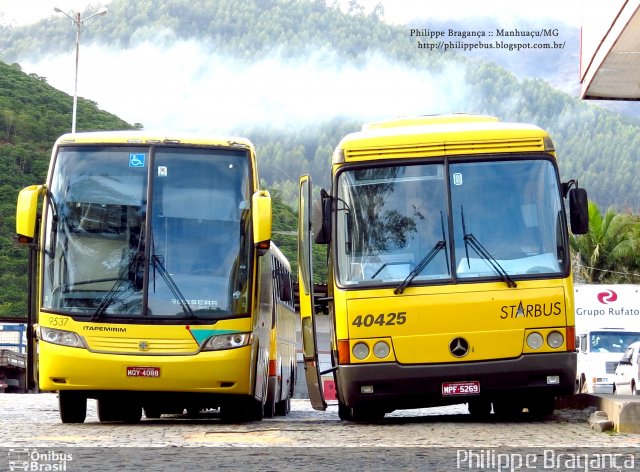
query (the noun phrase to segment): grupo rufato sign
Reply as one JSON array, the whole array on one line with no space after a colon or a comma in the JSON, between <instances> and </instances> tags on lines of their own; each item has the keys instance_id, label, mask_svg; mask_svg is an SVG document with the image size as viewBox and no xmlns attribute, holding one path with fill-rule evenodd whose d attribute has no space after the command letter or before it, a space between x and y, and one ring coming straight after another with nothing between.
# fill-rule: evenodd
<instances>
[{"instance_id":1,"label":"grupo rufato sign","mask_svg":"<svg viewBox=\"0 0 640 472\"><path fill-rule=\"evenodd\" d=\"M583 284L575 284L574 289L575 322L577 327L591 326L596 327L619 327L640 329L640 285L624 284L599 285Z\"/></svg>"}]
</instances>

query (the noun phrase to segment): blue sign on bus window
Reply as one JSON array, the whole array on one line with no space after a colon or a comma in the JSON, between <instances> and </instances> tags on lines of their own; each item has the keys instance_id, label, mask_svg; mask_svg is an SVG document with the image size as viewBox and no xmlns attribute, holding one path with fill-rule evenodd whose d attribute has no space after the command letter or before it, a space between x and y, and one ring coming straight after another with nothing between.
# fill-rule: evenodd
<instances>
[{"instance_id":1,"label":"blue sign on bus window","mask_svg":"<svg viewBox=\"0 0 640 472\"><path fill-rule=\"evenodd\" d=\"M129 167L144 167L145 165L145 154L143 153L131 153L129 157Z\"/></svg>"}]
</instances>

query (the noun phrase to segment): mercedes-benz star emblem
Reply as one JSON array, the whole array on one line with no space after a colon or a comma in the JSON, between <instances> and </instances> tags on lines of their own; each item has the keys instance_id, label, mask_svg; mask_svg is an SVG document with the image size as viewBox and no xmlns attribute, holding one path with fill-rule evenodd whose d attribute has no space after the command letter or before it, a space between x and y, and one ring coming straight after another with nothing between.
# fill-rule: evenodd
<instances>
[{"instance_id":1,"label":"mercedes-benz star emblem","mask_svg":"<svg viewBox=\"0 0 640 472\"><path fill-rule=\"evenodd\" d=\"M450 351L453 356L459 358L464 357L469 351L469 345L468 341L463 338L459 337L454 339L450 342L449 347Z\"/></svg>"}]
</instances>

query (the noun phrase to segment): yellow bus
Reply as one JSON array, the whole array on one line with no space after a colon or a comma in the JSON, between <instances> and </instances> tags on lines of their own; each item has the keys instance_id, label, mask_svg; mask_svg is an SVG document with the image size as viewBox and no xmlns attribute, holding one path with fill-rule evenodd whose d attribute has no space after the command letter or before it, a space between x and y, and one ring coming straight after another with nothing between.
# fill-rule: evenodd
<instances>
[{"instance_id":1,"label":"yellow bus","mask_svg":"<svg viewBox=\"0 0 640 472\"><path fill-rule=\"evenodd\" d=\"M528 124L504 123L491 116L457 114L400 119L371 124L343 138L333 154L330 190L320 190L319 206L313 204L310 176L300 178L299 277L305 375L313 408L326 410L318 359L316 301L313 291L312 242L328 244L328 305L332 366L341 420L375 420L394 410L467 403L471 414L515 416L526 410L540 418L554 412L556 396L574 392L576 365L574 314L569 232L564 196L569 198L571 231L578 235L588 229L586 192L574 180L561 184L552 140L544 130Z\"/></svg>"},{"instance_id":2,"label":"yellow bus","mask_svg":"<svg viewBox=\"0 0 640 472\"><path fill-rule=\"evenodd\" d=\"M295 309L294 293L291 276L291 268L284 254L272 242L271 247L271 269L273 273L271 323L267 397L264 412L264 417L283 416L290 412L291 405L290 401L293 396L296 380L297 356L297 333L298 319Z\"/></svg>"},{"instance_id":3,"label":"yellow bus","mask_svg":"<svg viewBox=\"0 0 640 472\"><path fill-rule=\"evenodd\" d=\"M55 142L46 184L27 187L18 194L16 227L19 240L30 246L30 316L37 338L31 354L36 360L34 374L41 390L58 392L60 416L63 423L82 423L86 418L87 398L96 398L99 421L138 422L143 415L154 419L165 413L198 413L204 409L219 409L224 420L259 420L275 411L286 415L295 379L295 323L299 322L292 303L290 265L271 241L271 199L268 191L260 190L254 146L245 138L154 134L136 131L65 134Z\"/></svg>"}]
</instances>

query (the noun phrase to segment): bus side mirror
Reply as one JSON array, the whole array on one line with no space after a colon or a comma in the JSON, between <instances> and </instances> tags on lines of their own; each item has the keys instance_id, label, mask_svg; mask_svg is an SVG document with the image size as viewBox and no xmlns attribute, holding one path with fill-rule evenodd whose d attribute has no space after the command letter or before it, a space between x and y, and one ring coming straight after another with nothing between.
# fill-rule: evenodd
<instances>
[{"instance_id":1,"label":"bus side mirror","mask_svg":"<svg viewBox=\"0 0 640 472\"><path fill-rule=\"evenodd\" d=\"M315 237L315 243L320 244L328 244L331 239L331 221L332 201L332 197L327 193L325 189L321 189L320 195L321 193L320 208L321 212L320 227Z\"/></svg>"},{"instance_id":2,"label":"bus side mirror","mask_svg":"<svg viewBox=\"0 0 640 472\"><path fill-rule=\"evenodd\" d=\"M579 350L580 348L580 336L576 336L575 339L575 344L576 350Z\"/></svg>"},{"instance_id":3,"label":"bus side mirror","mask_svg":"<svg viewBox=\"0 0 640 472\"><path fill-rule=\"evenodd\" d=\"M571 230L573 234L586 234L589 229L589 218L587 193L585 189L577 187L569 190L569 206Z\"/></svg>"},{"instance_id":4,"label":"bus side mirror","mask_svg":"<svg viewBox=\"0 0 640 472\"><path fill-rule=\"evenodd\" d=\"M35 237L35 233L37 224L37 215L38 199L44 188L44 185L32 185L21 190L18 196L17 202L16 221L16 230L18 242L22 244L28 244L32 242Z\"/></svg>"},{"instance_id":5,"label":"bus side mirror","mask_svg":"<svg viewBox=\"0 0 640 472\"><path fill-rule=\"evenodd\" d=\"M269 192L265 190L261 190L254 193L252 197L252 219L254 243L258 255L262 255L266 253L270 246L272 231L272 217L271 198Z\"/></svg>"}]
</instances>

